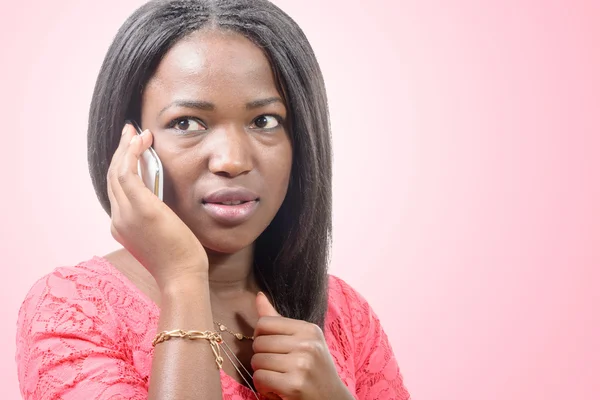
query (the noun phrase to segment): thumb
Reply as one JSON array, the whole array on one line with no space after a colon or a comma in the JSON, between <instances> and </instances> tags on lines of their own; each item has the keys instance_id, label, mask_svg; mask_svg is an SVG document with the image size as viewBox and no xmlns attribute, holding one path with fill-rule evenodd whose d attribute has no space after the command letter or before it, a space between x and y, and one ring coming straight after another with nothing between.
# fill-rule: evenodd
<instances>
[{"instance_id":1,"label":"thumb","mask_svg":"<svg viewBox=\"0 0 600 400\"><path fill-rule=\"evenodd\" d=\"M258 292L256 299L256 305L259 317L270 316L281 316L276 310L271 303L267 297L263 292Z\"/></svg>"}]
</instances>

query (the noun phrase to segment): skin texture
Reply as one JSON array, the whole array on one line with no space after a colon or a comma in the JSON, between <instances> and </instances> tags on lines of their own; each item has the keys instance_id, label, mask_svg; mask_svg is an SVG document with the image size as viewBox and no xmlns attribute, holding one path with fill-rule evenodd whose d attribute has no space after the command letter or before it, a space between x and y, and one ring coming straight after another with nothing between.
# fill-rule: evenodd
<instances>
[{"instance_id":1,"label":"skin texture","mask_svg":"<svg viewBox=\"0 0 600 400\"><path fill-rule=\"evenodd\" d=\"M292 148L286 125L288 113L267 57L249 40L238 34L212 30L196 32L175 44L162 60L143 93L141 125L145 132L140 138L128 125L108 172L108 187L112 210L111 231L124 248L106 257L162 308L158 331L176 329L214 330L213 320L220 321L234 331L256 336L256 341L240 342L224 334L225 339L248 369L255 371L253 383L261 393L275 393L283 399L336 399L351 398L338 376L320 328L310 323L281 317L263 294L259 293L252 271L253 243L275 216L286 195L292 163ZM155 349L149 399L194 398L220 398L220 382L212 353L207 343L177 339L159 344ZM216 221L206 210L202 199L212 191L226 187L242 187L254 191L259 197L256 212L245 222L233 225ZM151 145L155 148L165 168L165 203L160 202L143 184L137 173L137 159ZM241 382L233 367L225 361L225 372Z\"/></svg>"},{"instance_id":2,"label":"skin texture","mask_svg":"<svg viewBox=\"0 0 600 400\"><path fill-rule=\"evenodd\" d=\"M271 221L284 200L288 185L292 161L292 146L284 124L276 119L286 120L287 112L283 99L278 90L269 62L260 49L241 36L217 32L213 32L208 41L199 40L200 34L196 34L180 42L169 52L148 84L143 96L142 111L142 127L150 129L154 136L154 146L166 170L166 202L190 228L209 252L237 253L243 250L247 261L252 243ZM203 209L201 199L216 188L242 186L258 194L260 198L258 210L251 220L239 226L230 227L217 224ZM172 104L179 101L196 102L203 101L214 104L214 110L208 111ZM248 103L264 99L278 99L273 104L247 110ZM270 129L259 129L255 122L257 117L268 114ZM175 118L186 118L187 132L169 126Z\"/></svg>"}]
</instances>

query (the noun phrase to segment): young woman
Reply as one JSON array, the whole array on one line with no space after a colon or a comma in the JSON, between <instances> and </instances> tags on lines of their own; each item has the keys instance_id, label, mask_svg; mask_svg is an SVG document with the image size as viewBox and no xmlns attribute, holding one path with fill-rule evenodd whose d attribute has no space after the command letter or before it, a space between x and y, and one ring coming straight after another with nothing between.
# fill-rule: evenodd
<instances>
[{"instance_id":1,"label":"young woman","mask_svg":"<svg viewBox=\"0 0 600 400\"><path fill-rule=\"evenodd\" d=\"M257 398L308 399L409 399L384 329L366 301L342 280L326 273L331 229L331 162L328 111L323 79L311 47L299 27L277 7L265 0L173 0L149 2L134 13L119 30L101 68L90 109L88 141L90 171L100 202L111 217L111 233L124 248L103 257L96 257L72 267L60 268L34 284L19 313L17 362L22 394L27 399L248 399ZM138 159L152 144L165 169L164 203L146 188L138 174ZM137 120L144 130L140 137L126 120Z\"/></svg>"}]
</instances>

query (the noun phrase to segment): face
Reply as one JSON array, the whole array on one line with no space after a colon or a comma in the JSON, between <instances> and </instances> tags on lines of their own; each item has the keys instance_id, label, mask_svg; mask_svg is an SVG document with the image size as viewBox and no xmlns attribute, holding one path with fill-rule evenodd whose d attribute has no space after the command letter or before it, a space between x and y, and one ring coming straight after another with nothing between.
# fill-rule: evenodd
<instances>
[{"instance_id":1,"label":"face","mask_svg":"<svg viewBox=\"0 0 600 400\"><path fill-rule=\"evenodd\" d=\"M288 186L292 162L292 146L287 130L287 110L268 59L258 47L239 34L210 30L196 32L173 46L160 63L155 74L148 83L142 97L142 128L151 130L154 136L154 148L161 160L165 171L165 201L196 235L206 249L218 252L232 253L249 247L271 222L284 200Z\"/></svg>"}]
</instances>

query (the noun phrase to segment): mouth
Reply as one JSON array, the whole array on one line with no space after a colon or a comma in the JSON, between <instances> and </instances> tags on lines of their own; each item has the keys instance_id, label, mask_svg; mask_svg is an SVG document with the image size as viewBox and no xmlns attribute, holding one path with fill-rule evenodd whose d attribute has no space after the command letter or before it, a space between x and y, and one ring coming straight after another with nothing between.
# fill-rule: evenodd
<instances>
[{"instance_id":1,"label":"mouth","mask_svg":"<svg viewBox=\"0 0 600 400\"><path fill-rule=\"evenodd\" d=\"M258 201L260 196L248 189L240 187L234 188L229 188L225 187L214 191L202 198L202 203L206 204L210 203L214 204L231 205L237 205L253 201Z\"/></svg>"},{"instance_id":2,"label":"mouth","mask_svg":"<svg viewBox=\"0 0 600 400\"><path fill-rule=\"evenodd\" d=\"M206 196L202 200L202 204L206 212L216 221L225 225L236 225L246 221L253 215L257 208L260 201L259 196L250 190L243 188L224 188L213 192Z\"/></svg>"},{"instance_id":3,"label":"mouth","mask_svg":"<svg viewBox=\"0 0 600 400\"><path fill-rule=\"evenodd\" d=\"M202 201L202 204L214 204L228 206L236 206L247 203L251 201L258 201L258 199L256 199L254 200L247 201L241 200L225 201L219 202L214 202Z\"/></svg>"}]
</instances>

